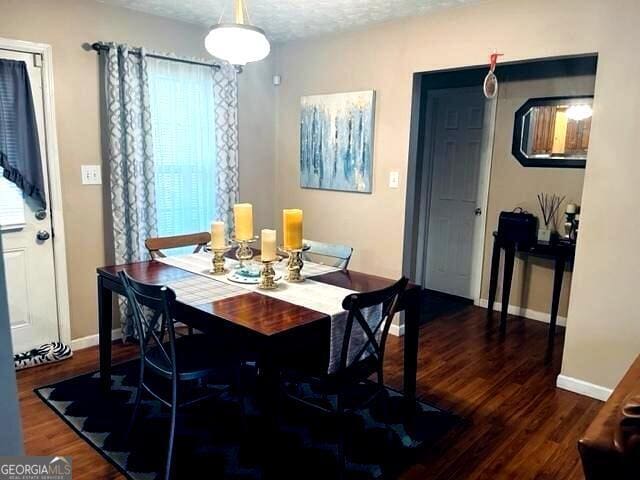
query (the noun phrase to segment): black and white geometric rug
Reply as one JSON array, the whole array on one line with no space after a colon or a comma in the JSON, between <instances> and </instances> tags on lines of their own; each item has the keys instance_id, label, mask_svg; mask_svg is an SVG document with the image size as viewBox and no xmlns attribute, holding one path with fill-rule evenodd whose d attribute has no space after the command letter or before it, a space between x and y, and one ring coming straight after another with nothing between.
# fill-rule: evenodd
<instances>
[{"instance_id":1,"label":"black and white geometric rug","mask_svg":"<svg viewBox=\"0 0 640 480\"><path fill-rule=\"evenodd\" d=\"M210 399L179 410L175 443L174 478L197 478L242 480L299 478L325 480L338 478L338 446L340 438L344 438L346 458L346 480L392 478L415 462L416 455L432 445L454 426L458 419L454 415L424 403L417 403L418 415L407 426L400 411L401 394L391 390L387 410L376 404L349 414L347 428L340 427L332 416L289 402L282 402L275 428L266 429L253 395L245 393L241 399L227 388L220 387L219 394ZM136 424L129 438L124 438L131 414L137 376L138 361L131 361L113 368L111 394L101 393L98 373L83 375L35 390L42 400L64 420L86 441L130 479L153 480L162 476L168 437L168 410L147 397L142 403ZM389 419L389 429L380 419ZM303 385L303 390L313 391Z\"/></svg>"}]
</instances>

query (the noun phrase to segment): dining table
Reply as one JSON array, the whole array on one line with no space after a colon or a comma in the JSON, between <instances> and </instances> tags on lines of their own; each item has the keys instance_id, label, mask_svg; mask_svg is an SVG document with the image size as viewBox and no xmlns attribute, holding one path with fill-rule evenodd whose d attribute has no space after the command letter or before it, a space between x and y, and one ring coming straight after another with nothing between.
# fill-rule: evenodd
<instances>
[{"instance_id":1,"label":"dining table","mask_svg":"<svg viewBox=\"0 0 640 480\"><path fill-rule=\"evenodd\" d=\"M244 348L259 352L260 369L265 389L273 391L277 388L278 362L285 355L294 355L307 351L313 351L312 345L329 337L331 317L325 313L266 294L258 290L239 292L227 283L217 281L215 276L207 277L157 259L97 268L98 319L99 323L99 370L101 387L105 392L111 389L112 341L114 294L125 296L124 287L117 273L124 271L135 280L155 285L190 285L189 295L179 293L174 312L175 320L187 326L207 334L228 335L229 341L238 342L238 348ZM421 310L421 287L410 282L398 306L404 318L403 353L403 378L402 393L409 411L415 409L419 326ZM381 289L393 284L394 280L350 270L335 270L314 275L312 271L307 273L308 280L346 289L355 292L367 292ZM209 293L216 287L216 293Z\"/></svg>"}]
</instances>

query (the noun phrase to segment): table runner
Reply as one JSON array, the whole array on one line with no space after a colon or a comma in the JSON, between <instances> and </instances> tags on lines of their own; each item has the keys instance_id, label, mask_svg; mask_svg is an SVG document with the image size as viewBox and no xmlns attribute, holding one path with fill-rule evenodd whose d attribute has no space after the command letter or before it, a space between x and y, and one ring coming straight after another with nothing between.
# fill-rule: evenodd
<instances>
[{"instance_id":1,"label":"table runner","mask_svg":"<svg viewBox=\"0 0 640 480\"><path fill-rule=\"evenodd\" d=\"M178 301L194 305L200 305L232 297L249 293L249 291L238 286L219 282L207 282L198 277L189 276L191 277L184 278L166 283L175 293Z\"/></svg>"},{"instance_id":2,"label":"table runner","mask_svg":"<svg viewBox=\"0 0 640 480\"><path fill-rule=\"evenodd\" d=\"M227 279L225 275L214 276L209 273L212 266L212 255L206 251L187 255L157 258L159 262L185 270L205 277L211 281L228 285L248 291L252 291L326 314L331 318L330 354L328 372L333 373L338 369L342 344L344 336L347 313L342 307L342 301L346 296L359 292L308 279L300 283L279 282L279 288L274 290L261 290L255 285L240 284ZM366 336L358 324L354 321L353 332L349 346L347 360L347 365L351 363L366 341ZM306 276L313 276L340 270L339 268L305 261L302 273ZM382 305L363 310L363 314L373 329L380 321ZM283 274L286 267L286 261L274 265L275 272ZM239 264L236 259L225 259L227 268L233 268Z\"/></svg>"}]
</instances>

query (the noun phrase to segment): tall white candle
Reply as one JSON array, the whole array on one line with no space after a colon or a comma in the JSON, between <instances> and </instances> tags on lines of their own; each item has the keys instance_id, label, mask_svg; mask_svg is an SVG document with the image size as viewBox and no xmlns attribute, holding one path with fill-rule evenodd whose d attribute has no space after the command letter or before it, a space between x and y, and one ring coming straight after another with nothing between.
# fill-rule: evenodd
<instances>
[{"instance_id":1,"label":"tall white candle","mask_svg":"<svg viewBox=\"0 0 640 480\"><path fill-rule=\"evenodd\" d=\"M252 205L248 203L241 204L234 204L235 234L236 240L251 240L253 237L253 224Z\"/></svg>"},{"instance_id":2,"label":"tall white candle","mask_svg":"<svg viewBox=\"0 0 640 480\"><path fill-rule=\"evenodd\" d=\"M261 230L261 257L262 261L272 261L276 260L276 230L266 229Z\"/></svg>"},{"instance_id":3,"label":"tall white candle","mask_svg":"<svg viewBox=\"0 0 640 480\"><path fill-rule=\"evenodd\" d=\"M213 249L221 249L226 246L225 235L225 226L224 222L220 221L215 221L211 223L211 239Z\"/></svg>"}]
</instances>

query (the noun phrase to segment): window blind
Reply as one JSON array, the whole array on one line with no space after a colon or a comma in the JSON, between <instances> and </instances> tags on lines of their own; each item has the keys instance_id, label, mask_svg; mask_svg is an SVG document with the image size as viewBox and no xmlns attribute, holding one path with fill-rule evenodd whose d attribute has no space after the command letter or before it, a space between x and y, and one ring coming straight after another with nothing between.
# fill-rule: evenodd
<instances>
[{"instance_id":1,"label":"window blind","mask_svg":"<svg viewBox=\"0 0 640 480\"><path fill-rule=\"evenodd\" d=\"M25 225L25 205L21 190L14 184L0 176L0 228L5 229L19 228ZM0 175L2 171L0 167Z\"/></svg>"},{"instance_id":2,"label":"window blind","mask_svg":"<svg viewBox=\"0 0 640 480\"><path fill-rule=\"evenodd\" d=\"M160 237L209 230L210 222L216 219L216 156L213 83L212 70L208 67L185 64L158 59L148 58L151 119L153 143L158 230ZM185 253L177 249L174 253Z\"/></svg>"}]
</instances>

